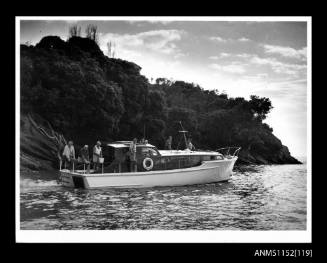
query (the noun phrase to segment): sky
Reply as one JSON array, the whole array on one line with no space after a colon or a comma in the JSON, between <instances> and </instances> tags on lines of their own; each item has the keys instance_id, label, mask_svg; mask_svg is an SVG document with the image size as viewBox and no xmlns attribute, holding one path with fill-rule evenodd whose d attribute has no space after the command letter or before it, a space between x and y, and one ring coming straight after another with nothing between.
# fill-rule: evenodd
<instances>
[{"instance_id":1,"label":"sky","mask_svg":"<svg viewBox=\"0 0 327 263\"><path fill-rule=\"evenodd\" d=\"M99 34L99 45L104 53L108 54L107 43L111 41L114 45L115 57L131 61L142 67L141 74L145 75L150 81L159 77L196 83L205 89L218 89L218 91L227 93L229 97L242 97L249 99L250 95L256 95L269 98L272 102L273 108L265 121L273 128L273 132L289 149L293 156L305 156L307 148L306 140L307 124L307 26L306 22L296 21L272 22L256 21L170 21L157 20L119 20L104 21L94 20L90 21L84 20L21 20L20 25L20 44L28 43L34 45L47 35L56 35L65 40L68 36L69 27L73 25L81 26L82 36L87 25L92 23L97 26Z\"/></svg>"}]
</instances>

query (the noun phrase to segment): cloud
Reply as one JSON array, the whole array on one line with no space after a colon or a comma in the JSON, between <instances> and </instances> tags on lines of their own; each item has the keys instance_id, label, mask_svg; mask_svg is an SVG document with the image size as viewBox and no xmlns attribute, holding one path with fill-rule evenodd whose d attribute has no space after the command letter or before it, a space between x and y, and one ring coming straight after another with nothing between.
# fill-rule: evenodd
<instances>
[{"instance_id":1,"label":"cloud","mask_svg":"<svg viewBox=\"0 0 327 263\"><path fill-rule=\"evenodd\" d=\"M211 68L219 69L219 70L227 72L240 73L244 73L246 68L253 70L254 65L258 69L263 69L262 66L266 66L270 67L273 72L280 75L289 75L293 77L301 77L305 76L307 67L305 64L295 64L283 62L273 57L260 57L256 54L244 53L236 54L238 53L227 53L223 52L217 55L208 57L211 60L220 60L225 62L227 61L223 59L228 59L228 61L232 66L225 67L227 66L220 66L213 64L210 65Z\"/></svg>"},{"instance_id":2,"label":"cloud","mask_svg":"<svg viewBox=\"0 0 327 263\"><path fill-rule=\"evenodd\" d=\"M243 37L241 38L239 38L238 41L242 42L246 42L250 41L250 39Z\"/></svg>"},{"instance_id":3,"label":"cloud","mask_svg":"<svg viewBox=\"0 0 327 263\"><path fill-rule=\"evenodd\" d=\"M234 42L249 42L250 40L250 39L243 37L236 39L227 38L223 38L219 36L213 36L208 38L211 40L219 43Z\"/></svg>"},{"instance_id":4,"label":"cloud","mask_svg":"<svg viewBox=\"0 0 327 263\"><path fill-rule=\"evenodd\" d=\"M236 54L236 57L241 58L249 58L254 55L246 53L242 53L240 54Z\"/></svg>"},{"instance_id":5,"label":"cloud","mask_svg":"<svg viewBox=\"0 0 327 263\"><path fill-rule=\"evenodd\" d=\"M143 32L135 34L122 34L124 35L108 33L100 36L100 45L103 50L107 50L106 44L110 41L115 42L119 53L123 50L137 50L150 51L163 54L177 55L177 54L181 55L182 52L180 51L175 43L181 40L182 36L185 32L184 31L171 29L172 30L156 30Z\"/></svg>"},{"instance_id":6,"label":"cloud","mask_svg":"<svg viewBox=\"0 0 327 263\"><path fill-rule=\"evenodd\" d=\"M209 59L213 60L217 60L223 58L239 59L241 59L239 58L244 59L250 58L256 55L253 54L250 54L246 53L236 54L235 52L235 54L223 52L218 55L212 56L209 57Z\"/></svg>"},{"instance_id":7,"label":"cloud","mask_svg":"<svg viewBox=\"0 0 327 263\"><path fill-rule=\"evenodd\" d=\"M171 23L176 21L170 20L127 20L129 21L125 21L131 24L142 23L160 24L166 25Z\"/></svg>"},{"instance_id":8,"label":"cloud","mask_svg":"<svg viewBox=\"0 0 327 263\"><path fill-rule=\"evenodd\" d=\"M69 24L76 24L81 20L66 20L66 23Z\"/></svg>"},{"instance_id":9,"label":"cloud","mask_svg":"<svg viewBox=\"0 0 327 263\"><path fill-rule=\"evenodd\" d=\"M145 21L153 24L157 24L157 23L165 25L169 24L175 21L167 20L147 20L149 21Z\"/></svg>"},{"instance_id":10,"label":"cloud","mask_svg":"<svg viewBox=\"0 0 327 263\"><path fill-rule=\"evenodd\" d=\"M299 75L300 72L306 70L307 66L305 65L284 63L279 61L275 58L262 58L256 55L253 55L249 60L250 63L258 65L269 65L275 73L284 74L295 75Z\"/></svg>"},{"instance_id":11,"label":"cloud","mask_svg":"<svg viewBox=\"0 0 327 263\"><path fill-rule=\"evenodd\" d=\"M222 43L227 42L227 39L224 39L218 36L216 36L208 38L213 41Z\"/></svg>"},{"instance_id":12,"label":"cloud","mask_svg":"<svg viewBox=\"0 0 327 263\"><path fill-rule=\"evenodd\" d=\"M224 65L220 65L213 63L215 64L211 64L210 67L216 70L226 72L228 73L241 74L246 72L245 68L241 65L237 64Z\"/></svg>"},{"instance_id":13,"label":"cloud","mask_svg":"<svg viewBox=\"0 0 327 263\"><path fill-rule=\"evenodd\" d=\"M278 54L285 57L294 58L302 60L306 60L307 52L307 48L305 47L301 49L296 49L289 47L280 46L268 45L263 45L266 54Z\"/></svg>"},{"instance_id":14,"label":"cloud","mask_svg":"<svg viewBox=\"0 0 327 263\"><path fill-rule=\"evenodd\" d=\"M209 59L216 60L221 59L219 58L224 58L233 56L233 54L223 52L221 53L217 56L210 56Z\"/></svg>"}]
</instances>

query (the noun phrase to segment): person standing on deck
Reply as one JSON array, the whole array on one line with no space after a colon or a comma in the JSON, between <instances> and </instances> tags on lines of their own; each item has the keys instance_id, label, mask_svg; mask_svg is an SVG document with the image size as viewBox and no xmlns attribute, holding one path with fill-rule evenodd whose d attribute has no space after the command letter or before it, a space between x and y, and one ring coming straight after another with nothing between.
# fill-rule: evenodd
<instances>
[{"instance_id":1,"label":"person standing on deck","mask_svg":"<svg viewBox=\"0 0 327 263\"><path fill-rule=\"evenodd\" d=\"M89 150L88 145L83 145L85 146L81 148L80 153L80 160L83 164L87 164L87 169L89 172L90 168L89 152Z\"/></svg>"},{"instance_id":2,"label":"person standing on deck","mask_svg":"<svg viewBox=\"0 0 327 263\"><path fill-rule=\"evenodd\" d=\"M172 136L169 136L165 143L165 149L167 150L171 150L172 148L171 149L172 141Z\"/></svg>"},{"instance_id":3,"label":"person standing on deck","mask_svg":"<svg viewBox=\"0 0 327 263\"><path fill-rule=\"evenodd\" d=\"M195 150L195 148L193 144L192 143L192 139L190 138L189 137L187 145L187 149L191 150L189 151Z\"/></svg>"},{"instance_id":4,"label":"person standing on deck","mask_svg":"<svg viewBox=\"0 0 327 263\"><path fill-rule=\"evenodd\" d=\"M101 142L99 141L98 140L96 144L93 148L93 156L94 170L97 170L98 168L98 164L99 166L100 160L98 160L102 157L102 153Z\"/></svg>"},{"instance_id":5,"label":"person standing on deck","mask_svg":"<svg viewBox=\"0 0 327 263\"><path fill-rule=\"evenodd\" d=\"M75 162L76 161L75 156L75 150L73 145L73 141L70 140L66 146L65 144L64 150L62 156L63 154L63 159L64 159L66 163L67 161L69 165L69 169L71 169L73 162Z\"/></svg>"},{"instance_id":6,"label":"person standing on deck","mask_svg":"<svg viewBox=\"0 0 327 263\"><path fill-rule=\"evenodd\" d=\"M137 166L136 149L137 140L138 139L134 138L130 145L129 149L130 163L130 171L133 172L137 172Z\"/></svg>"}]
</instances>

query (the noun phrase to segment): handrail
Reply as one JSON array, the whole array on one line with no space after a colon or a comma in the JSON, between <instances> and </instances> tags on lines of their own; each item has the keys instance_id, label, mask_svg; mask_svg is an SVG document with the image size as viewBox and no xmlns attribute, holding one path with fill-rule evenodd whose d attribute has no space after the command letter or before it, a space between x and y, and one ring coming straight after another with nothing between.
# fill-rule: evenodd
<instances>
[{"instance_id":1,"label":"handrail","mask_svg":"<svg viewBox=\"0 0 327 263\"><path fill-rule=\"evenodd\" d=\"M217 149L216 151L224 155L225 156L232 156L230 157L238 156L239 152L241 149L242 148L237 146L233 146L231 147L225 147ZM231 155L230 152L233 151L233 152ZM235 149L234 151L232 150Z\"/></svg>"}]
</instances>

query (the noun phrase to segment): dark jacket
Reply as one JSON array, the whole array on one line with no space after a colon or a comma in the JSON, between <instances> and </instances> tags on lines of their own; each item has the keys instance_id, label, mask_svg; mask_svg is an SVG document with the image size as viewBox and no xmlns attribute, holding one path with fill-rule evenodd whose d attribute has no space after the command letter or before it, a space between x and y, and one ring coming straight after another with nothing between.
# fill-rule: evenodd
<instances>
[{"instance_id":1,"label":"dark jacket","mask_svg":"<svg viewBox=\"0 0 327 263\"><path fill-rule=\"evenodd\" d=\"M84 148L81 148L80 152L80 156L83 163L84 162L89 161L89 152L88 148L82 147Z\"/></svg>"}]
</instances>

